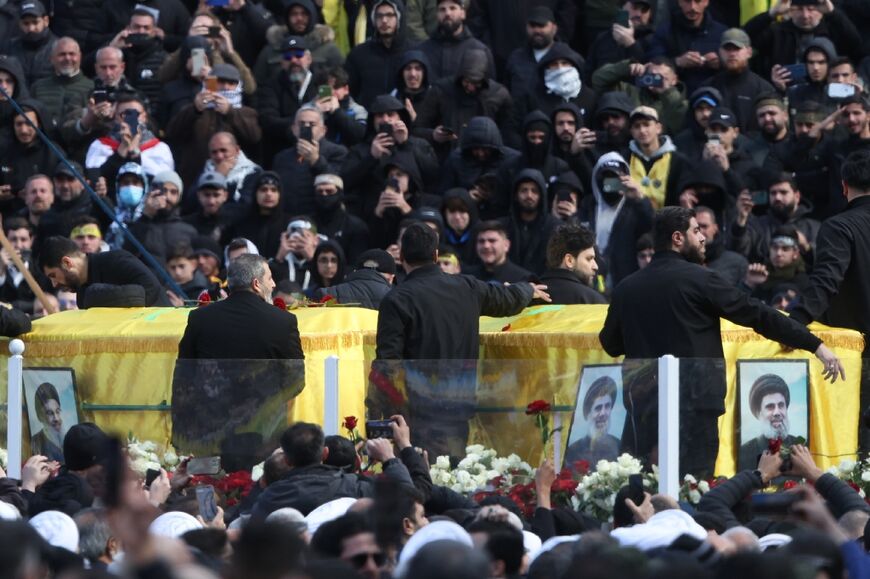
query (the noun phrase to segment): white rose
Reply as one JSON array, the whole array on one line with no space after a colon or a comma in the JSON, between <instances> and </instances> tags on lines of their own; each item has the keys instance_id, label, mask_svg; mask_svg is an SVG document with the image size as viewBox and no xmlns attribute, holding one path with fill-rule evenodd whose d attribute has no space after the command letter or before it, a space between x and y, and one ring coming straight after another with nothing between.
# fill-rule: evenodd
<instances>
[{"instance_id":1,"label":"white rose","mask_svg":"<svg viewBox=\"0 0 870 579\"><path fill-rule=\"evenodd\" d=\"M449 456L439 456L436 460L436 466L439 468L446 469L450 468L450 463Z\"/></svg>"},{"instance_id":2,"label":"white rose","mask_svg":"<svg viewBox=\"0 0 870 579\"><path fill-rule=\"evenodd\" d=\"M856 464L855 462L847 459L842 461L839 466L839 470L848 472L853 470Z\"/></svg>"},{"instance_id":3,"label":"white rose","mask_svg":"<svg viewBox=\"0 0 870 579\"><path fill-rule=\"evenodd\" d=\"M617 473L620 478L627 478L632 474L634 474L630 468L628 467L622 466L620 465L617 469Z\"/></svg>"},{"instance_id":4,"label":"white rose","mask_svg":"<svg viewBox=\"0 0 870 579\"><path fill-rule=\"evenodd\" d=\"M466 454L480 454L486 450L484 446L479 444L471 445L466 447Z\"/></svg>"},{"instance_id":5,"label":"white rose","mask_svg":"<svg viewBox=\"0 0 870 579\"><path fill-rule=\"evenodd\" d=\"M865 471L861 473L863 474L861 476L862 481L866 482L870 482L870 471Z\"/></svg>"},{"instance_id":6,"label":"white rose","mask_svg":"<svg viewBox=\"0 0 870 579\"><path fill-rule=\"evenodd\" d=\"M701 499L701 493L697 490L690 490L689 495L688 493L689 502L693 504L697 504Z\"/></svg>"},{"instance_id":7,"label":"white rose","mask_svg":"<svg viewBox=\"0 0 870 579\"><path fill-rule=\"evenodd\" d=\"M172 467L178 464L179 458L174 451L168 450L170 451L165 452L163 456L163 464L169 467Z\"/></svg>"},{"instance_id":8,"label":"white rose","mask_svg":"<svg viewBox=\"0 0 870 579\"><path fill-rule=\"evenodd\" d=\"M157 450L157 446L155 442L151 441L143 441L139 444L143 450L147 452L154 452Z\"/></svg>"},{"instance_id":9,"label":"white rose","mask_svg":"<svg viewBox=\"0 0 870 579\"><path fill-rule=\"evenodd\" d=\"M497 471L501 474L507 471L508 463L507 459L501 458L494 458L492 462L491 467L493 470Z\"/></svg>"},{"instance_id":10,"label":"white rose","mask_svg":"<svg viewBox=\"0 0 870 579\"><path fill-rule=\"evenodd\" d=\"M703 494L707 493L710 489L710 484L706 481L703 480L698 483L698 490Z\"/></svg>"},{"instance_id":11,"label":"white rose","mask_svg":"<svg viewBox=\"0 0 870 579\"><path fill-rule=\"evenodd\" d=\"M127 453L131 460L133 460L147 456L147 454L139 445L134 443L127 446Z\"/></svg>"},{"instance_id":12,"label":"white rose","mask_svg":"<svg viewBox=\"0 0 870 579\"><path fill-rule=\"evenodd\" d=\"M696 484L697 482L696 478L690 474L686 474L684 478L684 482L691 484Z\"/></svg>"},{"instance_id":13,"label":"white rose","mask_svg":"<svg viewBox=\"0 0 870 579\"><path fill-rule=\"evenodd\" d=\"M604 475L608 474L611 470L611 465L608 461L604 460L600 460L596 466L596 472L600 474Z\"/></svg>"}]
</instances>

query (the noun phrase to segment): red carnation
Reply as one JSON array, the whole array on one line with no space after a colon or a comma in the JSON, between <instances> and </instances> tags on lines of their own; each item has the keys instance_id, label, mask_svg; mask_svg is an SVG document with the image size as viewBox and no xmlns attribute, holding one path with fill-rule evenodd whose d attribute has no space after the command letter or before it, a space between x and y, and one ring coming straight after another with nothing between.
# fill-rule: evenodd
<instances>
[{"instance_id":1,"label":"red carnation","mask_svg":"<svg viewBox=\"0 0 870 579\"><path fill-rule=\"evenodd\" d=\"M526 411L526 415L538 415L547 412L551 411L551 405L547 402L543 400L535 400L528 405Z\"/></svg>"},{"instance_id":2,"label":"red carnation","mask_svg":"<svg viewBox=\"0 0 870 579\"><path fill-rule=\"evenodd\" d=\"M784 482L783 487L784 490L788 490L796 487L797 486L797 482L793 480L788 480Z\"/></svg>"},{"instance_id":3,"label":"red carnation","mask_svg":"<svg viewBox=\"0 0 870 579\"><path fill-rule=\"evenodd\" d=\"M211 302L211 298L207 290L203 290L199 295L197 299L198 301L198 306L201 307L207 305Z\"/></svg>"},{"instance_id":4,"label":"red carnation","mask_svg":"<svg viewBox=\"0 0 870 579\"><path fill-rule=\"evenodd\" d=\"M776 438L768 440L768 449L771 455L779 453L781 449L783 442L782 438Z\"/></svg>"},{"instance_id":5,"label":"red carnation","mask_svg":"<svg viewBox=\"0 0 870 579\"><path fill-rule=\"evenodd\" d=\"M278 297L277 297L273 299L273 305L278 308L286 311L287 307L286 303L282 298Z\"/></svg>"},{"instance_id":6,"label":"red carnation","mask_svg":"<svg viewBox=\"0 0 870 579\"><path fill-rule=\"evenodd\" d=\"M344 418L343 427L349 431L353 431L357 427L358 421L355 416L348 416Z\"/></svg>"}]
</instances>

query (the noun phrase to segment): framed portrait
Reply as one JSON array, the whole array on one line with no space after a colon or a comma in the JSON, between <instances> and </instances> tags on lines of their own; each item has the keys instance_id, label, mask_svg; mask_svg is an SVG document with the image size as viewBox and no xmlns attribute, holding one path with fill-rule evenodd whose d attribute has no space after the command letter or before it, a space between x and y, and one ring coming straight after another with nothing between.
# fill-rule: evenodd
<instances>
[{"instance_id":1,"label":"framed portrait","mask_svg":"<svg viewBox=\"0 0 870 579\"><path fill-rule=\"evenodd\" d=\"M564 466L573 470L577 461L586 461L593 470L599 460L615 460L620 454L620 440L626 417L626 413L622 400L623 392L622 365L587 365L582 370L564 457Z\"/></svg>"},{"instance_id":2,"label":"framed portrait","mask_svg":"<svg viewBox=\"0 0 870 579\"><path fill-rule=\"evenodd\" d=\"M791 445L799 436L808 441L809 429L809 360L737 360L737 378L739 406L738 439L738 470L756 469L758 457L768 448L769 440L779 438L787 445Z\"/></svg>"},{"instance_id":3,"label":"framed portrait","mask_svg":"<svg viewBox=\"0 0 870 579\"><path fill-rule=\"evenodd\" d=\"M24 368L23 373L24 396L28 419L32 454L40 454L63 463L63 439L67 431L74 425L79 423L79 403L77 394L74 370L70 368Z\"/></svg>"}]
</instances>

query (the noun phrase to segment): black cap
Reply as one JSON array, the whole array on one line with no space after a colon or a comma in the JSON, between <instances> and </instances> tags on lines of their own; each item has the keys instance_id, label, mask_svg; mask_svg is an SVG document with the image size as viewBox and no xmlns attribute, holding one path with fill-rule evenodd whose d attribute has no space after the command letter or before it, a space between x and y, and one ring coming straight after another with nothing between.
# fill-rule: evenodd
<instances>
[{"instance_id":1,"label":"black cap","mask_svg":"<svg viewBox=\"0 0 870 579\"><path fill-rule=\"evenodd\" d=\"M387 252L381 249L371 249L362 253L358 258L356 264L356 269L373 269L381 273L396 274L396 266L394 258Z\"/></svg>"},{"instance_id":2,"label":"black cap","mask_svg":"<svg viewBox=\"0 0 870 579\"><path fill-rule=\"evenodd\" d=\"M40 0L27 0L20 5L20 17L31 16L42 17L46 15L46 9Z\"/></svg>"},{"instance_id":3,"label":"black cap","mask_svg":"<svg viewBox=\"0 0 870 579\"><path fill-rule=\"evenodd\" d=\"M281 181L280 177L276 172L272 171L264 171L257 176L255 183L255 190L259 188L264 185L273 185L281 189Z\"/></svg>"},{"instance_id":4,"label":"black cap","mask_svg":"<svg viewBox=\"0 0 870 579\"><path fill-rule=\"evenodd\" d=\"M439 231L444 226L443 217L437 208L423 206L414 211L408 216L412 219L435 224L439 227Z\"/></svg>"},{"instance_id":5,"label":"black cap","mask_svg":"<svg viewBox=\"0 0 870 579\"><path fill-rule=\"evenodd\" d=\"M219 256L222 252L220 245L212 238L208 236L198 236L193 239L191 243L193 250L194 256L205 255L213 257L220 262L222 258Z\"/></svg>"},{"instance_id":6,"label":"black cap","mask_svg":"<svg viewBox=\"0 0 870 579\"><path fill-rule=\"evenodd\" d=\"M108 437L99 427L92 423L81 423L72 426L64 437L63 446L64 459L66 467L73 471L83 470L101 462L106 457L108 450Z\"/></svg>"},{"instance_id":7,"label":"black cap","mask_svg":"<svg viewBox=\"0 0 870 579\"><path fill-rule=\"evenodd\" d=\"M59 175L63 175L71 177L76 177L75 173L68 167L67 163L63 162L59 162L55 168L53 174L54 178ZM70 163L74 168L76 172L80 175L84 175L84 170L78 162L74 161L70 161Z\"/></svg>"},{"instance_id":8,"label":"black cap","mask_svg":"<svg viewBox=\"0 0 870 579\"><path fill-rule=\"evenodd\" d=\"M529 10L527 22L541 26L543 26L549 23L555 23L555 17L553 12L549 7L543 6L537 6Z\"/></svg>"},{"instance_id":9,"label":"black cap","mask_svg":"<svg viewBox=\"0 0 870 579\"><path fill-rule=\"evenodd\" d=\"M282 46L282 51L287 52L285 51L293 50L297 49L308 50L309 48L306 41L304 37L298 36L289 36L283 41Z\"/></svg>"},{"instance_id":10,"label":"black cap","mask_svg":"<svg viewBox=\"0 0 870 579\"><path fill-rule=\"evenodd\" d=\"M718 107L712 111L711 116L708 121L708 125L719 125L728 128L738 127L736 115L729 109L725 107Z\"/></svg>"}]
</instances>

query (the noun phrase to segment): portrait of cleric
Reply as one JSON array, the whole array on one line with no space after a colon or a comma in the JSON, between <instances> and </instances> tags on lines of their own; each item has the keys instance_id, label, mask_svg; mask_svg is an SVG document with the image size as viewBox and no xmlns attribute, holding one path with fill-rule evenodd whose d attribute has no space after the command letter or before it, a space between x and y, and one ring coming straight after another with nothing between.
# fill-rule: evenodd
<instances>
[{"instance_id":1,"label":"portrait of cleric","mask_svg":"<svg viewBox=\"0 0 870 579\"><path fill-rule=\"evenodd\" d=\"M50 460L63 463L63 439L68 429L78 423L78 414L73 370L66 368L51 369L27 368L24 372L24 389L30 429L31 453L44 455Z\"/></svg>"},{"instance_id":2,"label":"portrait of cleric","mask_svg":"<svg viewBox=\"0 0 870 579\"><path fill-rule=\"evenodd\" d=\"M599 460L614 460L620 455L620 439L611 433L621 433L625 417L625 411L621 401L622 382L621 375L621 367L617 365L587 366L583 371L565 456L565 466L572 469L577 461L587 461L592 469Z\"/></svg>"},{"instance_id":3,"label":"portrait of cleric","mask_svg":"<svg viewBox=\"0 0 870 579\"><path fill-rule=\"evenodd\" d=\"M738 361L738 371L741 397L740 444L737 467L738 471L756 469L760 455L768 448L770 439L781 439L786 446L794 444L797 437L808 438L808 367L805 361Z\"/></svg>"}]
</instances>

